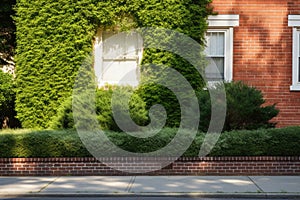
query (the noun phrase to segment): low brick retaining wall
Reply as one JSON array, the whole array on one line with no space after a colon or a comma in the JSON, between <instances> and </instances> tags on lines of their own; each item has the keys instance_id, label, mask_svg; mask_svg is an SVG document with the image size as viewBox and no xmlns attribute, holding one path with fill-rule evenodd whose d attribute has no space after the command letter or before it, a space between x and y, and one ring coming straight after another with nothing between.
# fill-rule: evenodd
<instances>
[{"instance_id":1,"label":"low brick retaining wall","mask_svg":"<svg viewBox=\"0 0 300 200\"><path fill-rule=\"evenodd\" d=\"M57 176L76 175L80 176L85 175L165 175L300 175L300 157L203 157L199 158L180 158L171 164L159 170L148 173L138 173L140 174L122 172L111 168L100 162L94 158L0 158L0 176ZM144 169L148 171L152 169L160 167L160 162L165 161L172 160L172 158L135 158L137 157L123 158L105 158L105 163L109 163L110 166L117 166L120 170L133 171Z\"/></svg>"}]
</instances>

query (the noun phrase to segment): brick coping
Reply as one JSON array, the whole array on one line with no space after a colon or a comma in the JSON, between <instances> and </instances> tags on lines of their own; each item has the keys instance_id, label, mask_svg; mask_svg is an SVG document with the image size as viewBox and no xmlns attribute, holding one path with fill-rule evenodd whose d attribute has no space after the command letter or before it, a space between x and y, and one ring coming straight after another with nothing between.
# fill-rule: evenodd
<instances>
[{"instance_id":1,"label":"brick coping","mask_svg":"<svg viewBox=\"0 0 300 200\"><path fill-rule=\"evenodd\" d=\"M89 176L140 175L217 175L215 176L239 175L300 175L300 156L246 156L244 157L235 156L231 157L182 157L177 159L173 157L110 157L102 158L98 160L93 157L76 157L54 158L0 158L0 176L83 176ZM162 163L172 163L166 166Z\"/></svg>"},{"instance_id":2,"label":"brick coping","mask_svg":"<svg viewBox=\"0 0 300 200\"><path fill-rule=\"evenodd\" d=\"M199 162L204 161L202 162L216 161L214 162L221 161L219 162L226 161L237 161L241 162L246 161L300 161L300 156L226 156L222 157L182 157L178 158L170 157L102 157L98 159L91 157L58 157L40 158L34 157L36 158L0 158L0 163L11 163L34 162L98 162L98 160L104 161L115 162L113 161L119 162L146 161L163 161L174 160L177 162Z\"/></svg>"}]
</instances>

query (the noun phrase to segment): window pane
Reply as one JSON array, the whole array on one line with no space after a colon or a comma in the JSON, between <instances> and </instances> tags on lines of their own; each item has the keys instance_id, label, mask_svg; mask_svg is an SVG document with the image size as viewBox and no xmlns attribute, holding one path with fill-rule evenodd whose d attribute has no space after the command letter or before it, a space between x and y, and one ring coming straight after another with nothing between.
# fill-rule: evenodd
<instances>
[{"instance_id":1,"label":"window pane","mask_svg":"<svg viewBox=\"0 0 300 200\"><path fill-rule=\"evenodd\" d=\"M298 82L300 82L300 32L298 35L299 40L298 38L298 55L299 53L298 58Z\"/></svg>"},{"instance_id":2,"label":"window pane","mask_svg":"<svg viewBox=\"0 0 300 200\"><path fill-rule=\"evenodd\" d=\"M298 63L298 82L300 82L300 58L299 56Z\"/></svg>"},{"instance_id":3,"label":"window pane","mask_svg":"<svg viewBox=\"0 0 300 200\"><path fill-rule=\"evenodd\" d=\"M224 43L225 33L223 32L208 32L206 35L207 41L206 54L211 57L216 56L224 56Z\"/></svg>"},{"instance_id":4,"label":"window pane","mask_svg":"<svg viewBox=\"0 0 300 200\"><path fill-rule=\"evenodd\" d=\"M120 33L112 39L108 40L105 40L112 36L118 33L110 32L103 32L102 37L102 41L106 41L103 44L102 49L97 51L98 55L95 55L95 69L99 68L97 75L99 78L99 86L102 86L106 84L110 84L129 85L134 86L138 85L139 79L139 64L141 59L142 53L142 49L143 41L139 34L135 33L130 34L124 33Z\"/></svg>"},{"instance_id":5,"label":"window pane","mask_svg":"<svg viewBox=\"0 0 300 200\"><path fill-rule=\"evenodd\" d=\"M224 78L224 70L225 50L225 33L223 32L208 32L206 35L207 42L207 46L205 50L205 52L207 56L208 59L209 57L209 63L205 70L206 76L206 78L210 81L214 81L223 80Z\"/></svg>"},{"instance_id":6,"label":"window pane","mask_svg":"<svg viewBox=\"0 0 300 200\"><path fill-rule=\"evenodd\" d=\"M298 50L299 56L300 58L300 32L298 36L299 40L298 38L299 45L298 43ZM299 29L298 31L300 31Z\"/></svg>"},{"instance_id":7,"label":"window pane","mask_svg":"<svg viewBox=\"0 0 300 200\"><path fill-rule=\"evenodd\" d=\"M223 58L219 57L211 57L213 58L209 58L209 65L206 67L205 72L207 80L211 81L218 80L223 80L224 78L224 56ZM219 73L218 71L219 69Z\"/></svg>"},{"instance_id":8,"label":"window pane","mask_svg":"<svg viewBox=\"0 0 300 200\"><path fill-rule=\"evenodd\" d=\"M125 34L119 34L118 37L115 37L114 40L105 40L114 35L114 33L112 32L104 32L103 35L103 41L105 41L105 42L103 46L103 58L106 59L114 59L124 55L124 52L126 52L125 39Z\"/></svg>"}]
</instances>

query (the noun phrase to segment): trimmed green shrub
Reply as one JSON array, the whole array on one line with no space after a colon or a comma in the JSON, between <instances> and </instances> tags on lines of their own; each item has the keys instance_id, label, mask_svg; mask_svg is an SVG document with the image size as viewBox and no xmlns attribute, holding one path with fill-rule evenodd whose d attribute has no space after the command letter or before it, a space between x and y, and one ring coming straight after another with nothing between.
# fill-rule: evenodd
<instances>
[{"instance_id":1,"label":"trimmed green shrub","mask_svg":"<svg viewBox=\"0 0 300 200\"><path fill-rule=\"evenodd\" d=\"M161 1L157 0L123 0L119 1L111 0L100 1L90 0L59 0L44 0L34 1L18 0L16 8L17 44L17 92L16 109L23 126L27 128L46 128L58 111L59 106L71 95L76 74L86 56L92 52L93 38L98 28L117 28L122 31L138 27L162 27L179 31L186 34L202 44L204 43L204 36L207 26L206 18L212 13L212 9L208 6L211 0L180 0L176 1L168 0ZM195 77L191 67L177 57L166 52L144 52L145 63L151 62L165 64L169 66L175 66L178 71L184 73L187 79L196 87L199 82L199 76Z\"/></svg>"},{"instance_id":2,"label":"trimmed green shrub","mask_svg":"<svg viewBox=\"0 0 300 200\"><path fill-rule=\"evenodd\" d=\"M15 133L11 134L1 133L0 136L0 153L1 157L75 157L79 156L82 157L91 156L84 146L81 142L79 137L75 131L67 130L55 131L45 130L43 131L25 131L25 133Z\"/></svg>"},{"instance_id":3,"label":"trimmed green shrub","mask_svg":"<svg viewBox=\"0 0 300 200\"><path fill-rule=\"evenodd\" d=\"M114 99L114 103L112 104L112 98L113 92L122 97L127 96L129 99L129 112L131 118L137 125L143 126L148 123L148 113L146 109L146 105L137 93L133 93L134 89L132 87L119 86L111 87L105 89L101 88L96 90L96 106L95 104L97 117L100 126L102 130L122 131L116 123L114 119L112 107L114 105L116 113L123 123L128 124L129 117L125 116L124 111L126 111L126 105L128 102L124 102L121 98ZM66 129L75 128L74 123L72 108L72 98L70 97L62 104L58 110L57 115L55 116L50 124L50 128L55 129ZM130 129L127 131L139 131L134 129Z\"/></svg>"},{"instance_id":4,"label":"trimmed green shrub","mask_svg":"<svg viewBox=\"0 0 300 200\"><path fill-rule=\"evenodd\" d=\"M4 127L5 128L9 128L7 127L13 128L20 127L20 125L19 121L15 118L16 114L15 109L15 87L12 75L5 73L4 72L0 70L0 129Z\"/></svg>"},{"instance_id":5,"label":"trimmed green shrub","mask_svg":"<svg viewBox=\"0 0 300 200\"><path fill-rule=\"evenodd\" d=\"M300 138L300 127L287 127L289 128L273 129L247 130L224 132L220 137L215 146L208 156L300 156L300 148L299 144ZM84 146L75 130L47 131L19 131L19 132L7 130L0 132L0 157L80 157L91 156ZM151 152L159 149L165 146L173 139L177 132L177 129L172 128L163 128L157 135L143 139L133 137L124 133L107 131L106 134L112 142L121 148L133 152ZM199 132L194 140L183 156L192 157L198 156L199 151L204 139L205 134ZM187 136L189 135L187 131Z\"/></svg>"},{"instance_id":6,"label":"trimmed green shrub","mask_svg":"<svg viewBox=\"0 0 300 200\"><path fill-rule=\"evenodd\" d=\"M240 130L247 129L245 130L250 130L262 128L271 128L275 127L275 123L269 121L273 118L280 112L276 109L275 104L271 105L264 106L265 100L263 99L263 95L261 91L253 87L251 87L241 82L231 82L229 83L225 83L226 97L227 109L226 113L226 117L224 126L223 131ZM210 121L211 109L211 105L210 98L209 94L207 90L201 90L197 92L198 96L200 109L200 130L207 131L208 126ZM218 86L215 87L218 89Z\"/></svg>"},{"instance_id":7,"label":"trimmed green shrub","mask_svg":"<svg viewBox=\"0 0 300 200\"><path fill-rule=\"evenodd\" d=\"M300 127L287 127L289 128L275 129L264 129L249 131L251 130L236 131L226 132L222 134L218 141L216 145L210 154L212 156L300 156L300 148L299 144L300 138Z\"/></svg>"}]
</instances>

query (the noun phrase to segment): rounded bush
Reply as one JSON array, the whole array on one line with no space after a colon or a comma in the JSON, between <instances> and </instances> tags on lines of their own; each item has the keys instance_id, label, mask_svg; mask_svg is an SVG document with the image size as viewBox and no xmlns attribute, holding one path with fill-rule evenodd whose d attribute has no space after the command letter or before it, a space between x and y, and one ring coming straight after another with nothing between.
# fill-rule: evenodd
<instances>
[{"instance_id":1,"label":"rounded bush","mask_svg":"<svg viewBox=\"0 0 300 200\"><path fill-rule=\"evenodd\" d=\"M122 124L128 124L129 120L133 120L137 125L143 126L148 123L148 113L146 109L146 104L138 94L134 92L134 90L132 87L119 86L115 87L110 87L106 90L102 89L98 89L96 93L96 111L98 120L102 129L116 131L122 131L114 119L113 112L114 111L118 118L122 120ZM129 97L130 95L129 102L124 102L124 98L114 98L114 101L112 102L114 92L116 96L125 97L125 96ZM126 109L126 104L130 105L129 106L129 110L130 118L125 115ZM127 131L139 131L135 129L130 129L129 126ZM111 109L113 105L114 109Z\"/></svg>"},{"instance_id":2,"label":"rounded bush","mask_svg":"<svg viewBox=\"0 0 300 200\"><path fill-rule=\"evenodd\" d=\"M275 104L271 105L264 106L265 101L263 95L261 91L253 87L251 87L241 82L231 82L229 83L225 83L226 97L227 109L226 113L226 117L224 126L223 131L237 130L241 130L245 129L250 130L264 128L270 128L275 127L275 123L269 121L273 118L280 112L276 109ZM211 112L211 105L210 98L208 90L201 90L197 92L199 101L200 111L200 130L207 131L210 120ZM219 89L217 84L215 89Z\"/></svg>"},{"instance_id":3,"label":"rounded bush","mask_svg":"<svg viewBox=\"0 0 300 200\"><path fill-rule=\"evenodd\" d=\"M135 123L141 126L148 124L148 113L146 109L146 105L144 101L137 95L139 94L132 92L135 90L131 87L126 87L116 86L114 87L108 87L107 89L101 88L97 89L95 99L96 106L95 104L97 118L100 126L102 130L122 131L116 123L114 119L112 105L114 105L116 113L120 119L122 119L126 125L127 121L132 119ZM72 99L70 96L59 108L56 116L52 120L49 127L53 129L66 129L75 128L73 115L72 108ZM112 103L112 96L114 92L122 96L130 96L130 102L125 102L121 99L117 99ZM130 118L126 117L124 113L126 110L126 105L124 104L129 104L129 108ZM128 131L139 131L134 129Z\"/></svg>"},{"instance_id":4,"label":"rounded bush","mask_svg":"<svg viewBox=\"0 0 300 200\"><path fill-rule=\"evenodd\" d=\"M227 98L227 112L225 125L224 130L245 129L270 128L276 125L269 121L276 116L280 112L275 108L275 104L267 106L263 106L264 102L263 95L261 91L253 87L251 87L241 82L232 82L230 83L226 83L225 86Z\"/></svg>"}]
</instances>

